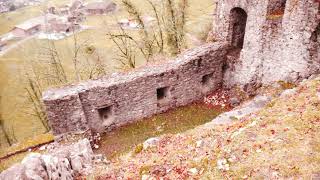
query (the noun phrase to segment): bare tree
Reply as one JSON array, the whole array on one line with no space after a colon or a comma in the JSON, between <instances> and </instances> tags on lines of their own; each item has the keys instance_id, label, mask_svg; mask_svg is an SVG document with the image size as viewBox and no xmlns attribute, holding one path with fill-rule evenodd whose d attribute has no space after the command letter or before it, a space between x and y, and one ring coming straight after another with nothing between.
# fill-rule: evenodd
<instances>
[{"instance_id":1,"label":"bare tree","mask_svg":"<svg viewBox=\"0 0 320 180\"><path fill-rule=\"evenodd\" d=\"M158 54L159 53L163 53L164 47L164 37L162 27L162 25L161 25L163 22L160 16L159 12L156 7L156 6L151 0L147 0L147 1L151 6L154 14L156 18L159 37L159 41L155 32L154 33L154 39L156 40L157 44L157 45L159 48Z\"/></svg>"},{"instance_id":2,"label":"bare tree","mask_svg":"<svg viewBox=\"0 0 320 180\"><path fill-rule=\"evenodd\" d=\"M145 24L142 18L142 16L140 12L136 6L129 0L122 0L122 2L128 13L133 17L135 21L137 21L140 27L142 36L142 41L144 45L143 45L146 52L145 54L144 52L147 61L151 60L150 59L154 54L154 41L153 37L150 37L149 33Z\"/></svg>"},{"instance_id":3,"label":"bare tree","mask_svg":"<svg viewBox=\"0 0 320 180\"><path fill-rule=\"evenodd\" d=\"M17 143L17 140L13 129L11 125L11 131L9 131L5 128L5 124L3 119L1 117L0 121L0 125L2 133L3 131L4 137L6 141L9 146L13 145L16 141Z\"/></svg>"},{"instance_id":4,"label":"bare tree","mask_svg":"<svg viewBox=\"0 0 320 180\"><path fill-rule=\"evenodd\" d=\"M84 52L81 54L85 60L81 65L81 78L84 79L92 79L98 77L105 76L107 73L107 68L103 60L99 54L98 50L92 45L88 45L84 48Z\"/></svg>"},{"instance_id":5,"label":"bare tree","mask_svg":"<svg viewBox=\"0 0 320 180\"><path fill-rule=\"evenodd\" d=\"M32 106L31 109L32 110L29 114L35 117L40 120L41 123L45 129L45 132L48 132L50 129L45 111L45 109L42 100L42 94L43 88L42 90L41 83L37 80L39 79L36 74L30 75L32 74L26 74L27 82L27 84L25 88L27 95L29 101Z\"/></svg>"},{"instance_id":6,"label":"bare tree","mask_svg":"<svg viewBox=\"0 0 320 180\"><path fill-rule=\"evenodd\" d=\"M170 51L171 54L175 55L181 52L183 48L185 34L186 13L186 9L188 4L188 0L180 0L176 5L173 0L165 0L164 5L165 3L164 8L166 12L164 16L166 21L164 24L165 24L166 33L167 41L167 46L169 47Z\"/></svg>"},{"instance_id":7,"label":"bare tree","mask_svg":"<svg viewBox=\"0 0 320 180\"><path fill-rule=\"evenodd\" d=\"M108 33L109 38L113 41L117 48L119 53L116 58L116 60L120 62L123 68L135 68L136 66L136 55L135 57L136 52L133 44L137 44L137 42L130 36L126 33L122 27L120 27L121 31L117 34ZM144 52L140 47L141 52L144 53Z\"/></svg>"},{"instance_id":8,"label":"bare tree","mask_svg":"<svg viewBox=\"0 0 320 180\"><path fill-rule=\"evenodd\" d=\"M78 64L79 62L78 57L81 46L79 44L78 46L78 41L76 36L74 32L73 33L73 64L75 73L76 81L80 81L81 80Z\"/></svg>"},{"instance_id":9,"label":"bare tree","mask_svg":"<svg viewBox=\"0 0 320 180\"><path fill-rule=\"evenodd\" d=\"M32 61L31 64L30 63L33 73L38 74L34 77L38 79L37 80L39 83L41 78L46 80L47 85L57 85L64 84L68 82L67 75L65 71L65 68L63 67L62 60L54 42L49 40L47 41L47 45L46 47L42 47L40 51L39 52L39 60L38 62ZM44 66L42 73L41 71L40 73L41 69L39 69L40 66Z\"/></svg>"},{"instance_id":10,"label":"bare tree","mask_svg":"<svg viewBox=\"0 0 320 180\"><path fill-rule=\"evenodd\" d=\"M45 89L49 87L61 85L70 82L68 79L71 79L66 72L61 57L60 53L57 49L53 41L48 41L47 46L42 48L39 54L39 61L29 60L25 67L24 71L25 87L25 91L28 98L28 106L25 106L25 113L34 117L38 119L43 126L46 132L50 131L50 128L46 114L44 105L42 101L42 93ZM74 70L76 78L75 81L79 81L82 79L88 79L107 74L103 66L102 68L102 61L98 55L96 61L91 61L94 63L89 63L89 56L85 57L81 52L81 48L85 46L87 41L80 44L79 43L75 35L74 34L73 51L73 60ZM82 62L81 59L87 59L87 62ZM82 71L83 69L89 71ZM94 57L90 56L92 58Z\"/></svg>"},{"instance_id":11,"label":"bare tree","mask_svg":"<svg viewBox=\"0 0 320 180\"><path fill-rule=\"evenodd\" d=\"M169 54L175 55L181 52L184 47L185 39L186 7L187 9L188 1L186 0L179 0L178 3L172 0L165 0L162 4L164 10L157 9L157 4L156 4L150 0L145 0L150 6L156 20L156 28L152 26L151 27L146 25L138 8L129 0L122 0L123 5L130 16L139 24L140 32L139 42L127 32L121 26L118 32L113 33L109 32L108 35L115 44L120 53L119 52L121 59L117 58L122 64L127 64L132 62L133 57L136 57L131 53L136 53L141 52L145 58L147 62L158 54L165 55L167 49ZM133 48L127 46L128 41L132 45L136 46L135 48L141 51L132 51Z\"/></svg>"}]
</instances>

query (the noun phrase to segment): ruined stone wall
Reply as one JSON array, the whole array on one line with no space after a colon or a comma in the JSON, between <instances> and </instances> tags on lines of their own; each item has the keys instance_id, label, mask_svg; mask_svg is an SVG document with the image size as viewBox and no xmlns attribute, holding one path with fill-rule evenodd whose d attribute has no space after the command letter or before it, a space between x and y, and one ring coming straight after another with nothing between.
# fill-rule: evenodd
<instances>
[{"instance_id":1,"label":"ruined stone wall","mask_svg":"<svg viewBox=\"0 0 320 180\"><path fill-rule=\"evenodd\" d=\"M147 116L162 112L175 107L186 105L200 99L205 95L221 86L223 76L222 69L228 47L225 43L215 43L198 47L187 51L174 60L164 64L144 67L135 71L127 73L118 73L96 80L92 80L75 85L58 89L52 89L45 92L43 98L50 124L53 130L54 134L60 134L72 131L77 131L89 129L100 132L112 126L119 126Z\"/></svg>"},{"instance_id":2,"label":"ruined stone wall","mask_svg":"<svg viewBox=\"0 0 320 180\"><path fill-rule=\"evenodd\" d=\"M44 99L50 124L55 134L90 129L96 131L103 131L112 126L118 126L145 117L162 112L175 107L182 106L199 99L222 84L226 87L241 86L248 91L253 91L262 84L266 84L281 80L292 82L305 78L319 71L320 67L319 53L320 49L319 27L320 21L320 4L318 0L220 0L217 4L213 36L218 42L193 49L181 55L177 59L164 64L153 66L148 66L127 74L113 74L112 76L86 82L76 85L48 91L44 94Z\"/></svg>"},{"instance_id":3,"label":"ruined stone wall","mask_svg":"<svg viewBox=\"0 0 320 180\"><path fill-rule=\"evenodd\" d=\"M247 15L247 22L243 48L241 50L238 58L234 58L233 54L229 55L227 59L233 59L226 70L224 78L224 82L225 86L230 87L237 85L246 85L259 86L259 84L267 84L278 80L291 81L297 81L319 71L319 60L318 56L311 56L312 52L320 52L311 48L317 49L319 41L314 41L311 37L320 21L319 8L319 2L312 0L273 0L265 1L255 0L251 1L243 0L222 0L218 2L217 13L215 20L214 33L215 39L222 41L227 40L230 44L232 41L230 30L230 13L233 8L239 7L246 11Z\"/></svg>"}]
</instances>

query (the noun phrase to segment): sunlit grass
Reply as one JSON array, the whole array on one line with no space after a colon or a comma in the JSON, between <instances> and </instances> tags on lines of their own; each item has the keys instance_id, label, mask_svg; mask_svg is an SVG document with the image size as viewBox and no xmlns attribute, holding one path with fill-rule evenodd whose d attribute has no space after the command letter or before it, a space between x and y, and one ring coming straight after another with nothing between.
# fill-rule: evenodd
<instances>
[{"instance_id":1,"label":"sunlit grass","mask_svg":"<svg viewBox=\"0 0 320 180\"><path fill-rule=\"evenodd\" d=\"M12 156L3 160L0 160L0 172L7 169L8 168L17 163L21 162L26 155L30 153L28 152L23 152L25 153L21 153L14 156Z\"/></svg>"}]
</instances>

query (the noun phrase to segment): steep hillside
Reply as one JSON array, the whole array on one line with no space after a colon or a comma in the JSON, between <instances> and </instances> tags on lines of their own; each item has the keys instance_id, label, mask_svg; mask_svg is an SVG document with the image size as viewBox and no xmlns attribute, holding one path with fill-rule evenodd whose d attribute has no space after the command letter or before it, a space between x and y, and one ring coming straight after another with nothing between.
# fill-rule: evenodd
<instances>
[{"instance_id":1,"label":"steep hillside","mask_svg":"<svg viewBox=\"0 0 320 180\"><path fill-rule=\"evenodd\" d=\"M242 118L226 125L212 125L208 124L182 134L161 136L159 139L153 139L143 145L137 146L131 153L112 161L109 165L99 166L96 169L95 177L99 179L112 178L129 178L155 179L155 177L164 177L170 179L200 178L207 179L259 179L266 178L270 179L291 178L300 178L307 179L320 177L320 79L319 77L312 80L304 81L297 87L293 89L287 90L278 97L273 100L264 108L258 112Z\"/></svg>"}]
</instances>

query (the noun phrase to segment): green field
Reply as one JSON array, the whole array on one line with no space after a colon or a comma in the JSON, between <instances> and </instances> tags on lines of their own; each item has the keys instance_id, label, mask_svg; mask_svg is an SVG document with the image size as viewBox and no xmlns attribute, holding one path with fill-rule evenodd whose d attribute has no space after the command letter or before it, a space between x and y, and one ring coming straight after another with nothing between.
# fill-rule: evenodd
<instances>
[{"instance_id":1,"label":"green field","mask_svg":"<svg viewBox=\"0 0 320 180\"><path fill-rule=\"evenodd\" d=\"M0 84L1 102L0 106L2 119L4 120L6 129L13 130L15 136L18 141L44 133L44 129L38 119L31 115L29 110L25 108L30 106L27 100L25 91L26 81L24 77L23 69L33 63L42 60L41 52L43 48L47 47L48 41L46 40L30 39L23 43L0 58ZM128 17L124 10L120 10L112 15L94 16L87 17L84 23L85 25L94 26L94 29L83 31L76 35L79 43L84 42L88 45L95 47L104 64L106 65L108 72L113 72L118 70L118 62L114 60L116 50L113 43L107 38L106 34L112 27L116 18ZM214 8L214 2L211 0L200 0L200 2L195 0L190 0L188 11L187 31L191 34L196 34L203 31L212 21L211 14ZM47 5L45 4L40 6L28 7L20 9L14 12L5 13L0 15L0 21L1 27L0 34L4 34L14 27L14 25L41 14L41 10ZM61 40L55 41L56 46L62 60L70 81L74 81L72 60L73 44L73 36ZM146 4L144 0L135 0L134 2L141 10L147 16L149 8ZM143 65L145 61L141 58L137 58L137 65ZM1 148L7 146L3 138L0 141ZM64 4L66 0L56 0L55 4ZM119 4L120 0L114 1ZM132 32L134 36L137 32Z\"/></svg>"}]
</instances>

